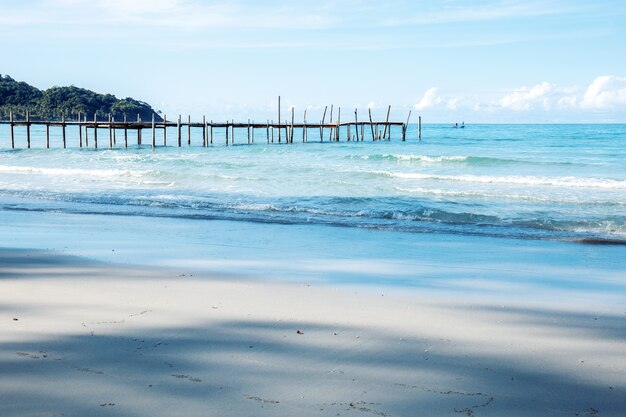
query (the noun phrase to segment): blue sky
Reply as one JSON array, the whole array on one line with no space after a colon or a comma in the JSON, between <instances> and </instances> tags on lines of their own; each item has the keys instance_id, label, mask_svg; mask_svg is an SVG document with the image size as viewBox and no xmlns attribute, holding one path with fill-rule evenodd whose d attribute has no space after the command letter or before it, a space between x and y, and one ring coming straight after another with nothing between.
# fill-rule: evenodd
<instances>
[{"instance_id":1,"label":"blue sky","mask_svg":"<svg viewBox=\"0 0 626 417\"><path fill-rule=\"evenodd\" d=\"M71 84L124 97L136 97L169 114L207 115L211 119L275 118L276 95L281 95L284 108L294 106L299 117L306 107L310 120L321 116L324 106L332 104L352 113L357 106L364 115L368 107L380 118L391 103L393 118L403 120L410 109L429 122L626 122L626 1L543 0L423 1L385 0L304 1L96 0L0 0L0 46L4 52L0 72L43 88Z\"/></svg>"}]
</instances>

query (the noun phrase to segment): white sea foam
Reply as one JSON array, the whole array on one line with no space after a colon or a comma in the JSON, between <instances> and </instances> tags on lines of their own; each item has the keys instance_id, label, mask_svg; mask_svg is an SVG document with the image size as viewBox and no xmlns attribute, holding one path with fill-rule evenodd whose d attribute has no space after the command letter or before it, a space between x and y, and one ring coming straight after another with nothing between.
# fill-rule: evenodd
<instances>
[{"instance_id":1,"label":"white sea foam","mask_svg":"<svg viewBox=\"0 0 626 417\"><path fill-rule=\"evenodd\" d=\"M159 172L148 170L114 169L95 169L73 168L52 168L44 167L22 166L14 166L0 165L0 173L13 174L39 174L61 176L77 176L105 178L130 177L136 178L146 176L152 174L157 174Z\"/></svg>"},{"instance_id":2,"label":"white sea foam","mask_svg":"<svg viewBox=\"0 0 626 417\"><path fill-rule=\"evenodd\" d=\"M429 163L437 163L450 161L454 161L458 162L467 160L469 156L430 156L426 155L404 154L379 154L377 155L366 155L361 158L364 159L388 159L402 161L417 161Z\"/></svg>"},{"instance_id":3,"label":"white sea foam","mask_svg":"<svg viewBox=\"0 0 626 417\"><path fill-rule=\"evenodd\" d=\"M372 173L396 178L418 180L446 181L491 184L511 184L535 186L545 186L564 187L587 188L626 189L626 180L620 180L600 178L582 178L570 176L550 177L522 176L491 176L469 175L446 175L381 171L371 171Z\"/></svg>"}]
</instances>

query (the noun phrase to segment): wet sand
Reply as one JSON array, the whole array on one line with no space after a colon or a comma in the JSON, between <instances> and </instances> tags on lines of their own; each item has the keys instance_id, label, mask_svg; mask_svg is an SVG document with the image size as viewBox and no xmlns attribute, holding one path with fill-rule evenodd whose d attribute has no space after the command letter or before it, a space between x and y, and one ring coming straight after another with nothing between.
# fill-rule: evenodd
<instances>
[{"instance_id":1,"label":"wet sand","mask_svg":"<svg viewBox=\"0 0 626 417\"><path fill-rule=\"evenodd\" d=\"M0 249L0 416L97 416L420 416L626 416L626 310L594 303L551 303L545 298L503 301L499 298L463 296L412 289L281 282L263 279L212 276L180 268L154 268L103 263L46 251Z\"/></svg>"}]
</instances>

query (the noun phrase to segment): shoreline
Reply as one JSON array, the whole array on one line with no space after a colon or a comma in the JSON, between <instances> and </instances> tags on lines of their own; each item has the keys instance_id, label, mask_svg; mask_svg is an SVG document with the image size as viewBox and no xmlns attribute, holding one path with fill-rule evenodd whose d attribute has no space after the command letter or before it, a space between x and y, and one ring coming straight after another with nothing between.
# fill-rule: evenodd
<instances>
[{"instance_id":1,"label":"shoreline","mask_svg":"<svg viewBox=\"0 0 626 417\"><path fill-rule=\"evenodd\" d=\"M463 299L414 288L380 292L380 287L341 286L314 282L281 282L258 278L190 274L180 268L156 268L105 263L46 251L0 248L0 305L4 316L0 326L0 408L1 415L190 415L377 415L382 416L427 415L524 416L583 415L621 416L626 408L626 327L623 309L589 305L566 308L541 306L531 300L508 303L496 295L480 300L469 294Z\"/></svg>"}]
</instances>

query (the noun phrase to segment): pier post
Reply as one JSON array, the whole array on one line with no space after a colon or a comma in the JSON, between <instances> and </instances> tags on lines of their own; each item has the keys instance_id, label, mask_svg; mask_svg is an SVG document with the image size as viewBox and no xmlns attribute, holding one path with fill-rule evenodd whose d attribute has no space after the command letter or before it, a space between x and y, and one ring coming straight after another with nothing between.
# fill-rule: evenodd
<instances>
[{"instance_id":1,"label":"pier post","mask_svg":"<svg viewBox=\"0 0 626 417\"><path fill-rule=\"evenodd\" d=\"M337 128L336 141L339 142L340 140L340 136L341 118L341 107L338 108Z\"/></svg>"},{"instance_id":2,"label":"pier post","mask_svg":"<svg viewBox=\"0 0 626 417\"><path fill-rule=\"evenodd\" d=\"M206 147L207 147L207 141L208 143L207 136L207 127L206 118L204 114L203 117L203 129L202 133L203 137L203 146Z\"/></svg>"},{"instance_id":3,"label":"pier post","mask_svg":"<svg viewBox=\"0 0 626 417\"><path fill-rule=\"evenodd\" d=\"M421 120L421 116L418 116L418 141L422 142L421 141L421 124L422 126Z\"/></svg>"},{"instance_id":4,"label":"pier post","mask_svg":"<svg viewBox=\"0 0 626 417\"><path fill-rule=\"evenodd\" d=\"M62 131L63 147L65 150L66 146L66 125L65 112L63 112L62 115Z\"/></svg>"},{"instance_id":5,"label":"pier post","mask_svg":"<svg viewBox=\"0 0 626 417\"><path fill-rule=\"evenodd\" d=\"M124 136L125 148L128 148L128 130L127 117L125 113L124 116L123 120L124 124Z\"/></svg>"},{"instance_id":6,"label":"pier post","mask_svg":"<svg viewBox=\"0 0 626 417\"><path fill-rule=\"evenodd\" d=\"M84 115L85 131L85 145L88 149L89 145L88 135L87 118L87 114Z\"/></svg>"},{"instance_id":7,"label":"pier post","mask_svg":"<svg viewBox=\"0 0 626 417\"><path fill-rule=\"evenodd\" d=\"M250 130L250 119L248 119L247 130L247 142L248 144L252 143L249 141L251 141L250 134L251 133Z\"/></svg>"},{"instance_id":8,"label":"pier post","mask_svg":"<svg viewBox=\"0 0 626 417\"><path fill-rule=\"evenodd\" d=\"M294 114L295 110L293 106L291 109L291 126L290 139L290 143L293 143L294 125Z\"/></svg>"},{"instance_id":9,"label":"pier post","mask_svg":"<svg viewBox=\"0 0 626 417\"><path fill-rule=\"evenodd\" d=\"M163 146L165 147L167 143L167 116L168 115L164 114L163 119Z\"/></svg>"},{"instance_id":10,"label":"pier post","mask_svg":"<svg viewBox=\"0 0 626 417\"><path fill-rule=\"evenodd\" d=\"M152 148L154 149L156 146L156 140L155 121L155 117L153 112L152 117L151 123L152 139Z\"/></svg>"},{"instance_id":11,"label":"pier post","mask_svg":"<svg viewBox=\"0 0 626 417\"><path fill-rule=\"evenodd\" d=\"M48 123L46 123L46 148L49 149L50 145L50 134L49 136L50 124Z\"/></svg>"},{"instance_id":12,"label":"pier post","mask_svg":"<svg viewBox=\"0 0 626 417\"><path fill-rule=\"evenodd\" d=\"M307 111L305 108L304 112L303 121L302 141L304 144L306 141L306 131L307 133L306 120Z\"/></svg>"},{"instance_id":13,"label":"pier post","mask_svg":"<svg viewBox=\"0 0 626 417\"><path fill-rule=\"evenodd\" d=\"M383 139L384 139L387 133L388 125L389 118L390 114L391 105L389 105L388 108L387 115L386 117L384 130L383 135Z\"/></svg>"},{"instance_id":14,"label":"pier post","mask_svg":"<svg viewBox=\"0 0 626 417\"><path fill-rule=\"evenodd\" d=\"M113 145L116 146L116 133L115 122L115 118L116 117L112 116L112 122L114 126L113 127Z\"/></svg>"},{"instance_id":15,"label":"pier post","mask_svg":"<svg viewBox=\"0 0 626 417\"><path fill-rule=\"evenodd\" d=\"M271 143L270 142L270 124L268 119L267 122L267 127L266 132L267 140L267 144Z\"/></svg>"},{"instance_id":16,"label":"pier post","mask_svg":"<svg viewBox=\"0 0 626 417\"><path fill-rule=\"evenodd\" d=\"M271 126L272 124L271 131L271 142L273 145L274 141L274 123L272 119L271 122Z\"/></svg>"},{"instance_id":17,"label":"pier post","mask_svg":"<svg viewBox=\"0 0 626 417\"><path fill-rule=\"evenodd\" d=\"M331 104L331 108L330 115L329 123L332 124L333 122L333 104ZM333 129L331 126L329 134L329 141L333 141Z\"/></svg>"},{"instance_id":18,"label":"pier post","mask_svg":"<svg viewBox=\"0 0 626 417\"><path fill-rule=\"evenodd\" d=\"M355 107L355 113L354 111L355 119L355 123L356 139L357 143L359 141L359 137L358 120L357 110Z\"/></svg>"},{"instance_id":19,"label":"pier post","mask_svg":"<svg viewBox=\"0 0 626 417\"><path fill-rule=\"evenodd\" d=\"M281 131L280 127L281 113L281 98L282 97L278 96L278 126L278 143L281 143Z\"/></svg>"},{"instance_id":20,"label":"pier post","mask_svg":"<svg viewBox=\"0 0 626 417\"><path fill-rule=\"evenodd\" d=\"M210 124L210 143L212 146L213 142L213 123L211 119Z\"/></svg>"},{"instance_id":21,"label":"pier post","mask_svg":"<svg viewBox=\"0 0 626 417\"><path fill-rule=\"evenodd\" d=\"M30 128L30 120L29 111L26 111L26 119L27 137L27 148L30 149L31 147Z\"/></svg>"},{"instance_id":22,"label":"pier post","mask_svg":"<svg viewBox=\"0 0 626 417\"><path fill-rule=\"evenodd\" d=\"M112 122L112 115L110 114L109 113L108 118L109 142L110 148L113 148L113 141Z\"/></svg>"},{"instance_id":23,"label":"pier post","mask_svg":"<svg viewBox=\"0 0 626 417\"><path fill-rule=\"evenodd\" d=\"M372 119L371 110L371 108L368 108L369 118L370 125L372 137L372 141L374 141L376 140L374 131L374 127Z\"/></svg>"},{"instance_id":24,"label":"pier post","mask_svg":"<svg viewBox=\"0 0 626 417\"><path fill-rule=\"evenodd\" d=\"M253 143L254 145L254 138L255 126L254 128L255 123L253 119L252 121L251 136L252 145Z\"/></svg>"},{"instance_id":25,"label":"pier post","mask_svg":"<svg viewBox=\"0 0 626 417\"><path fill-rule=\"evenodd\" d=\"M10 115L10 130L11 144L11 148L13 149L15 148L14 131L13 113L11 110Z\"/></svg>"},{"instance_id":26,"label":"pier post","mask_svg":"<svg viewBox=\"0 0 626 417\"><path fill-rule=\"evenodd\" d=\"M188 116L188 146L192 145L191 144L191 118L189 114Z\"/></svg>"},{"instance_id":27,"label":"pier post","mask_svg":"<svg viewBox=\"0 0 626 417\"><path fill-rule=\"evenodd\" d=\"M226 121L225 136L226 146L228 146L229 142L229 124L228 120Z\"/></svg>"},{"instance_id":28,"label":"pier post","mask_svg":"<svg viewBox=\"0 0 626 417\"><path fill-rule=\"evenodd\" d=\"M98 148L97 133L97 112L95 112L94 115L94 146L96 150Z\"/></svg>"},{"instance_id":29,"label":"pier post","mask_svg":"<svg viewBox=\"0 0 626 417\"><path fill-rule=\"evenodd\" d=\"M181 147L182 143L181 142L181 115L179 115L177 122L177 139L178 147Z\"/></svg>"},{"instance_id":30,"label":"pier post","mask_svg":"<svg viewBox=\"0 0 626 417\"><path fill-rule=\"evenodd\" d=\"M81 114L79 111L78 116L78 120L79 124L78 124L79 142L79 146L81 149L83 145L82 134L82 126L80 125L81 119Z\"/></svg>"},{"instance_id":31,"label":"pier post","mask_svg":"<svg viewBox=\"0 0 626 417\"><path fill-rule=\"evenodd\" d=\"M406 123L403 127L402 134L402 141L405 141L406 139L406 132L408 128L409 122L411 115L411 110L409 110L409 111Z\"/></svg>"},{"instance_id":32,"label":"pier post","mask_svg":"<svg viewBox=\"0 0 626 417\"><path fill-rule=\"evenodd\" d=\"M320 142L323 142L323 127L325 120L325 118L327 111L328 106L325 106L325 110L324 111L322 120L320 124Z\"/></svg>"},{"instance_id":33,"label":"pier post","mask_svg":"<svg viewBox=\"0 0 626 417\"><path fill-rule=\"evenodd\" d=\"M138 125L137 134L137 143L138 145L142 145L142 134L141 119L139 114L137 114L137 121Z\"/></svg>"},{"instance_id":34,"label":"pier post","mask_svg":"<svg viewBox=\"0 0 626 417\"><path fill-rule=\"evenodd\" d=\"M351 126L349 122L347 124L347 141L350 142L351 140Z\"/></svg>"}]
</instances>

